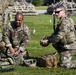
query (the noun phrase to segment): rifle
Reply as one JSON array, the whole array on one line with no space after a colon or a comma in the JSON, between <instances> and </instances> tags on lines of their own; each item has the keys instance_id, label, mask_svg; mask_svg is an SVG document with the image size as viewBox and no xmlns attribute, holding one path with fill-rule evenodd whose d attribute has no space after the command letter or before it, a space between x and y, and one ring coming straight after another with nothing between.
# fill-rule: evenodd
<instances>
[{"instance_id":1,"label":"rifle","mask_svg":"<svg viewBox=\"0 0 76 75\"><path fill-rule=\"evenodd\" d=\"M54 7L55 1L56 0L54 0L53 5L53 28L55 33L55 7L54 9L55 5Z\"/></svg>"},{"instance_id":2,"label":"rifle","mask_svg":"<svg viewBox=\"0 0 76 75\"><path fill-rule=\"evenodd\" d=\"M53 10L53 27L55 33L55 10Z\"/></svg>"}]
</instances>

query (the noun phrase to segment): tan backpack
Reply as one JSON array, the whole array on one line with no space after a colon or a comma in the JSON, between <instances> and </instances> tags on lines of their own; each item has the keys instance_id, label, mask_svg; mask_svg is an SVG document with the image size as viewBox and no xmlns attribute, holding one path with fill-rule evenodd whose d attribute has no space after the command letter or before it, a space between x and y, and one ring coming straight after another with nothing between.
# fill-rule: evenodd
<instances>
[{"instance_id":1,"label":"tan backpack","mask_svg":"<svg viewBox=\"0 0 76 75\"><path fill-rule=\"evenodd\" d=\"M57 67L58 61L55 55L56 54L47 54L49 55L45 55L41 57L40 62L40 66L49 68L56 67Z\"/></svg>"}]
</instances>

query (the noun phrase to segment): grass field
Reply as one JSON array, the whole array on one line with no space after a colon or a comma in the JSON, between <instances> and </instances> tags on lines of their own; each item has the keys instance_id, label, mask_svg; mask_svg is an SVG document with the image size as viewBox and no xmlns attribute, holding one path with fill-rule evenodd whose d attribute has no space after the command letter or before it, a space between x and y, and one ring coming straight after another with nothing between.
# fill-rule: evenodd
<instances>
[{"instance_id":1,"label":"grass field","mask_svg":"<svg viewBox=\"0 0 76 75\"><path fill-rule=\"evenodd\" d=\"M29 56L32 58L38 59L42 56L46 54L49 54L55 52L57 51L52 47L51 43L48 47L44 47L40 46L39 42L43 36L49 35L52 34L53 30L52 20L52 16L50 15L45 15L41 14L37 16L25 16L24 21L25 24L29 27L30 31L31 34L29 43L27 47L26 47L29 53ZM7 69L3 72L0 71L0 75L76 75L76 70L72 69L60 68L62 67L48 69L46 68L41 67L37 65L36 67L29 67L21 66L17 66L14 68L14 72L13 70L9 70ZM34 34L33 31L35 28L36 32ZM75 21L75 17L76 16L72 17ZM59 58L59 55L56 56ZM51 24L50 22L51 19Z\"/></svg>"},{"instance_id":2,"label":"grass field","mask_svg":"<svg viewBox=\"0 0 76 75\"><path fill-rule=\"evenodd\" d=\"M38 10L45 10L49 7L47 6L35 6L35 9Z\"/></svg>"}]
</instances>

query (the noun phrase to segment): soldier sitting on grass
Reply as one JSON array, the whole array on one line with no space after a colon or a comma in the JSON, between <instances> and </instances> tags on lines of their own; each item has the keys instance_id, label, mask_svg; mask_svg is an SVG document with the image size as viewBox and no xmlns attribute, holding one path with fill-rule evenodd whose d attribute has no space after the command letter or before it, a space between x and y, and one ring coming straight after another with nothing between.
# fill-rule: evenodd
<instances>
[{"instance_id":1,"label":"soldier sitting on grass","mask_svg":"<svg viewBox=\"0 0 76 75\"><path fill-rule=\"evenodd\" d=\"M20 65L18 64L23 64L23 61L27 58L28 54L26 50L26 47L28 43L30 34L28 27L23 23L23 20L24 18L21 12L17 12L15 16L15 20L10 22L9 23L9 24L4 27L3 31L2 42L0 44L0 51L8 57L9 56L10 56L15 60L13 61L12 59L11 64Z\"/></svg>"}]
</instances>

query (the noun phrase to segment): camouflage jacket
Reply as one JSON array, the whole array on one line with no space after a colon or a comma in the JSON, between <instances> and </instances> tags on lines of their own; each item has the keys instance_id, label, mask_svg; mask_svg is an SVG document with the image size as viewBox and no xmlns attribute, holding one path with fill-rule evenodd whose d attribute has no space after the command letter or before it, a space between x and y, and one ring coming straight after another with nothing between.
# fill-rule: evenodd
<instances>
[{"instance_id":1,"label":"camouflage jacket","mask_svg":"<svg viewBox=\"0 0 76 75\"><path fill-rule=\"evenodd\" d=\"M4 6L4 1L2 0L0 0L0 14L3 14Z\"/></svg>"},{"instance_id":2,"label":"camouflage jacket","mask_svg":"<svg viewBox=\"0 0 76 75\"><path fill-rule=\"evenodd\" d=\"M24 51L26 46L29 39L30 33L28 27L26 25L22 24L21 27L16 27L15 22L16 21L11 21L9 24L4 27L3 34L3 40L6 44L6 47L10 46L11 44L12 46L15 50L19 50L17 49Z\"/></svg>"},{"instance_id":3,"label":"camouflage jacket","mask_svg":"<svg viewBox=\"0 0 76 75\"><path fill-rule=\"evenodd\" d=\"M8 6L13 6L14 4L14 0L7 0L8 2Z\"/></svg>"},{"instance_id":4,"label":"camouflage jacket","mask_svg":"<svg viewBox=\"0 0 76 75\"><path fill-rule=\"evenodd\" d=\"M61 19L57 25L57 27L55 31L52 36L52 39L48 39L51 41L49 42L55 43L60 42L64 45L68 45L73 44L76 42L75 33L74 22L71 18L65 17Z\"/></svg>"}]
</instances>

